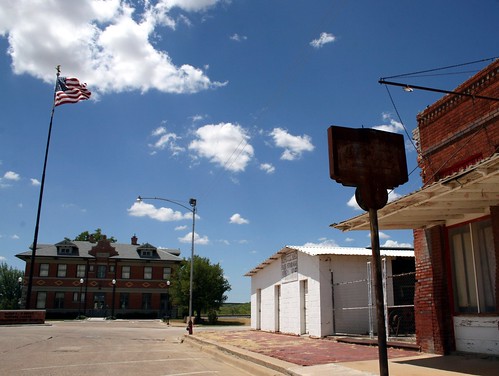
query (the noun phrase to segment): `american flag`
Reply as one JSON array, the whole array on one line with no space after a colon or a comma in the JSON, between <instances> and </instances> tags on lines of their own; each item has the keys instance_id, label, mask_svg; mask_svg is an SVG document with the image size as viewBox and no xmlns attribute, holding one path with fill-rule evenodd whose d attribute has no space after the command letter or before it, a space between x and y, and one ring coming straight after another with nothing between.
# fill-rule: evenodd
<instances>
[{"instance_id":1,"label":"american flag","mask_svg":"<svg viewBox=\"0 0 499 376\"><path fill-rule=\"evenodd\" d=\"M90 98L91 92L86 88L86 84L81 84L77 78L69 77L59 77L57 80L57 84L55 96L55 106L68 103L76 103L82 100L86 100Z\"/></svg>"}]
</instances>

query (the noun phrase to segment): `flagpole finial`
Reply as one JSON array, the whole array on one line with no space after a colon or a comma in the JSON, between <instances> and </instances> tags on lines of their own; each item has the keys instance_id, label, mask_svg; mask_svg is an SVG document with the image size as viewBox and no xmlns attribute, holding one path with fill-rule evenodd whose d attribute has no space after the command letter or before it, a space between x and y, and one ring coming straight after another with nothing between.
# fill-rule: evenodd
<instances>
[{"instance_id":1,"label":"flagpole finial","mask_svg":"<svg viewBox=\"0 0 499 376\"><path fill-rule=\"evenodd\" d=\"M60 75L61 65L57 65L56 67L57 75L58 77Z\"/></svg>"}]
</instances>

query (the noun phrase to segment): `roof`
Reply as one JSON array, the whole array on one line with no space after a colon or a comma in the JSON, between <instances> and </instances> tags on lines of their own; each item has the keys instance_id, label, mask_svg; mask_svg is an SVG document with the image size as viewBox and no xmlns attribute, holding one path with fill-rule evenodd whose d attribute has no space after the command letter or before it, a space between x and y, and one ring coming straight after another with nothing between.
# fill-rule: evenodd
<instances>
[{"instance_id":1,"label":"roof","mask_svg":"<svg viewBox=\"0 0 499 376\"><path fill-rule=\"evenodd\" d=\"M495 153L491 157L429 185L389 203L383 208L377 211L379 229L412 229L430 227L437 225L443 225L450 221L465 220L470 214L478 217L487 215L490 207L499 205L499 153ZM337 223L332 224L331 227L345 231L370 229L370 222L368 212L353 218Z\"/></svg>"},{"instance_id":2,"label":"roof","mask_svg":"<svg viewBox=\"0 0 499 376\"><path fill-rule=\"evenodd\" d=\"M177 255L180 255L179 250L175 249L157 249L157 258L141 257L137 251L137 250L141 245L124 244L116 243L111 243L111 245L118 253L118 255L109 257L110 259L149 260L154 259L166 261L180 261L183 259ZM62 255L58 254L56 245L64 244L63 243L51 244L38 244L37 246L36 257L53 257L76 258L83 258L94 259L94 256L90 255L89 251L98 244L97 243L85 241L71 241L78 249L78 253L74 254ZM32 250L15 255L17 257L24 260L30 258L31 258Z\"/></svg>"},{"instance_id":3,"label":"roof","mask_svg":"<svg viewBox=\"0 0 499 376\"><path fill-rule=\"evenodd\" d=\"M298 251L313 256L329 255L348 256L371 256L373 251L369 248L351 247L336 247L314 246L286 246L280 250L251 270L244 275L247 276L252 276L265 267L281 257L279 256L294 251ZM390 257L414 257L414 252L413 248L383 248L379 251L381 256Z\"/></svg>"}]
</instances>

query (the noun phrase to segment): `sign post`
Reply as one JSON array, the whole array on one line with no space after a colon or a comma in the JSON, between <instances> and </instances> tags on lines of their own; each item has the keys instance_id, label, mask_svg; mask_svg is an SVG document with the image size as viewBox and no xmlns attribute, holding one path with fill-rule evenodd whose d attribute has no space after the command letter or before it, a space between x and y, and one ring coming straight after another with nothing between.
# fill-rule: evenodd
<instances>
[{"instance_id":1,"label":"sign post","mask_svg":"<svg viewBox=\"0 0 499 376\"><path fill-rule=\"evenodd\" d=\"M381 376L388 376L387 336L386 331L381 266L378 220L377 211L386 205L388 198L387 190L392 189L406 182L408 178L403 135L370 129L355 129L335 126L331 126L328 131L330 178L345 186L356 186L355 196L357 202L362 209L369 212L373 266L372 271L374 282L376 302L379 366Z\"/></svg>"}]
</instances>

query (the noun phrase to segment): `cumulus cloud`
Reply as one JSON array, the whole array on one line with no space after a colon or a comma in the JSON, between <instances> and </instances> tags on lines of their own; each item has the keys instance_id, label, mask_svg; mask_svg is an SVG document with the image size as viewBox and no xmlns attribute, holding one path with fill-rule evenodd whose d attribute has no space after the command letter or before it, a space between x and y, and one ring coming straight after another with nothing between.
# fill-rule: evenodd
<instances>
[{"instance_id":1,"label":"cumulus cloud","mask_svg":"<svg viewBox=\"0 0 499 376\"><path fill-rule=\"evenodd\" d=\"M3 176L4 177L0 177L0 188L5 188L10 187L10 183L12 182L19 181L21 178L19 174L15 172L11 171L7 171Z\"/></svg>"},{"instance_id":2,"label":"cumulus cloud","mask_svg":"<svg viewBox=\"0 0 499 376\"><path fill-rule=\"evenodd\" d=\"M7 171L4 175L4 177L2 177L6 180L15 181L19 181L20 179L20 175L18 173L11 171Z\"/></svg>"},{"instance_id":3,"label":"cumulus cloud","mask_svg":"<svg viewBox=\"0 0 499 376\"><path fill-rule=\"evenodd\" d=\"M41 185L41 184L39 180L34 178L31 178L30 181L31 181L31 185L33 186L37 186Z\"/></svg>"},{"instance_id":4,"label":"cumulus cloud","mask_svg":"<svg viewBox=\"0 0 499 376\"><path fill-rule=\"evenodd\" d=\"M264 171L268 174L271 174L275 172L275 168L272 164L268 163L264 163L260 164L260 169Z\"/></svg>"},{"instance_id":5,"label":"cumulus cloud","mask_svg":"<svg viewBox=\"0 0 499 376\"><path fill-rule=\"evenodd\" d=\"M76 2L63 0L44 1L10 0L3 7L0 16L0 36L7 38L9 44L8 53L10 55L12 68L15 74L28 74L49 83L54 81L54 67L61 63L63 75L75 76L88 84L89 89L97 93L105 93L138 90L145 92L152 89L169 93L192 93L227 84L212 81L203 70L186 63L175 65L167 51L157 49L152 39L156 37L163 27L168 27L173 38L177 22L172 15L173 10L175 14L204 11L224 0L160 0L153 2L147 1L140 5L124 0L81 0Z\"/></svg>"},{"instance_id":6,"label":"cumulus cloud","mask_svg":"<svg viewBox=\"0 0 499 376\"><path fill-rule=\"evenodd\" d=\"M373 129L394 133L400 133L404 131L404 129L403 124L397 121L392 118L391 114L387 113L383 113L382 115L382 119L385 123L386 124L377 125L372 127Z\"/></svg>"},{"instance_id":7,"label":"cumulus cloud","mask_svg":"<svg viewBox=\"0 0 499 376\"><path fill-rule=\"evenodd\" d=\"M173 210L170 208L163 207L157 208L153 205L142 201L140 202L136 202L127 210L130 216L141 217L148 217L159 221L164 222L178 221L188 219L192 219L192 212L183 213Z\"/></svg>"},{"instance_id":8,"label":"cumulus cloud","mask_svg":"<svg viewBox=\"0 0 499 376\"><path fill-rule=\"evenodd\" d=\"M234 213L230 218L230 223L233 224L249 224L249 220L246 219L242 217L239 213Z\"/></svg>"},{"instance_id":9,"label":"cumulus cloud","mask_svg":"<svg viewBox=\"0 0 499 376\"><path fill-rule=\"evenodd\" d=\"M300 136L296 136L292 135L285 130L280 128L274 128L270 134L271 135L276 146L285 149L281 156L281 160L287 160L291 161L300 158L305 151L314 151L314 146L311 141L311 137L307 135Z\"/></svg>"},{"instance_id":10,"label":"cumulus cloud","mask_svg":"<svg viewBox=\"0 0 499 376\"><path fill-rule=\"evenodd\" d=\"M399 248L413 248L413 245L409 243L405 243L392 240L388 240L383 244L382 243L381 247Z\"/></svg>"},{"instance_id":11,"label":"cumulus cloud","mask_svg":"<svg viewBox=\"0 0 499 376\"><path fill-rule=\"evenodd\" d=\"M234 41L239 42L246 40L247 40L247 37L243 35L240 35L236 33L231 36L230 35L230 39Z\"/></svg>"},{"instance_id":12,"label":"cumulus cloud","mask_svg":"<svg viewBox=\"0 0 499 376\"><path fill-rule=\"evenodd\" d=\"M358 205L354 194L349 200L347 203L347 205L355 210L362 210L359 205ZM388 203L396 200L402 196L400 195L393 190L391 191L387 190L388 194Z\"/></svg>"},{"instance_id":13,"label":"cumulus cloud","mask_svg":"<svg viewBox=\"0 0 499 376\"><path fill-rule=\"evenodd\" d=\"M155 129L150 135L157 140L153 143L148 145L153 151L153 155L158 150L162 150L166 149L170 150L173 155L176 155L182 152L186 149L178 145L177 140L181 138L174 133L167 131L166 127L162 126Z\"/></svg>"},{"instance_id":14,"label":"cumulus cloud","mask_svg":"<svg viewBox=\"0 0 499 376\"><path fill-rule=\"evenodd\" d=\"M312 40L310 43L311 46L317 49L321 48L326 44L334 42L337 38L332 34L324 32L322 32L319 37L319 38Z\"/></svg>"},{"instance_id":15,"label":"cumulus cloud","mask_svg":"<svg viewBox=\"0 0 499 376\"><path fill-rule=\"evenodd\" d=\"M333 239L321 238L320 237L319 242L308 242L303 245L303 246L310 247L308 246L323 247L338 247L338 244Z\"/></svg>"},{"instance_id":16,"label":"cumulus cloud","mask_svg":"<svg viewBox=\"0 0 499 376\"><path fill-rule=\"evenodd\" d=\"M207 159L212 163L216 164L229 171L234 172L244 171L254 154L254 149L249 143L250 138L246 131L238 124L226 123L220 123L218 124L211 124L201 127L195 131L195 135L196 139L191 142L188 147L198 157L202 157Z\"/></svg>"},{"instance_id":17,"label":"cumulus cloud","mask_svg":"<svg viewBox=\"0 0 499 376\"><path fill-rule=\"evenodd\" d=\"M194 234L194 241L196 245L205 245L209 244L209 238L206 236L200 236L199 234L195 233ZM179 242L184 243L191 243L192 241L192 232L187 233L184 237L180 237L178 238Z\"/></svg>"}]
</instances>

